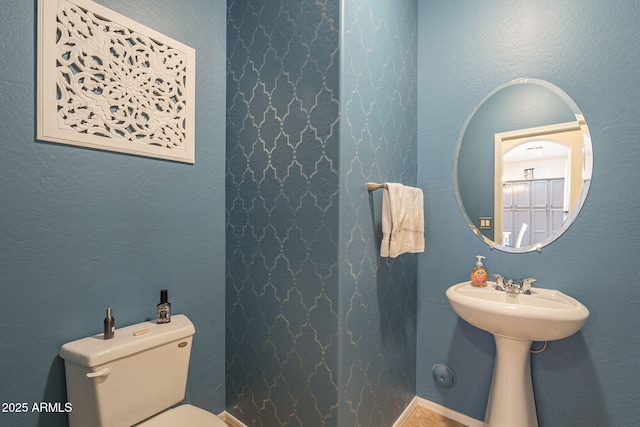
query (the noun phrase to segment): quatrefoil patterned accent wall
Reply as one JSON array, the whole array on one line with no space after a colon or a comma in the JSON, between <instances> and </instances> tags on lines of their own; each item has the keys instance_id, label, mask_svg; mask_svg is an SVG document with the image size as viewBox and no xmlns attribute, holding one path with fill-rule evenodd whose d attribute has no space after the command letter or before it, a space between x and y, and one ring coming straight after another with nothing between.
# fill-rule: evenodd
<instances>
[{"instance_id":1,"label":"quatrefoil patterned accent wall","mask_svg":"<svg viewBox=\"0 0 640 427\"><path fill-rule=\"evenodd\" d=\"M380 218L372 218L371 203L380 209L380 193L368 198L366 180L393 180L416 185L416 4L414 0L400 1L345 2L345 28L340 29L340 0L310 1L228 1L227 41L226 318L227 410L249 426L389 426L396 419L415 394L416 255L406 255L391 261L378 258ZM348 62L339 64L341 53Z\"/></svg>"},{"instance_id":2,"label":"quatrefoil patterned accent wall","mask_svg":"<svg viewBox=\"0 0 640 427\"><path fill-rule=\"evenodd\" d=\"M341 165L340 218L340 284L341 319L345 325L340 368L344 370L344 382L340 384L341 391L339 427L391 426L415 395L416 372L417 256L404 254L395 259L378 258L381 235L380 216L382 189L369 193L363 190L367 182L399 182L415 186L417 181L417 2L413 0L375 0L364 2L357 0L344 0L342 33L340 154Z\"/></svg>"},{"instance_id":3,"label":"quatrefoil patterned accent wall","mask_svg":"<svg viewBox=\"0 0 640 427\"><path fill-rule=\"evenodd\" d=\"M338 274L338 122L338 13L327 4L309 1L295 2L283 0L278 2L228 1L227 149L226 207L227 211L226 250L227 263L226 306L227 313L226 350L227 377L226 382L227 409L249 426L336 425L338 325L337 298Z\"/></svg>"}]
</instances>

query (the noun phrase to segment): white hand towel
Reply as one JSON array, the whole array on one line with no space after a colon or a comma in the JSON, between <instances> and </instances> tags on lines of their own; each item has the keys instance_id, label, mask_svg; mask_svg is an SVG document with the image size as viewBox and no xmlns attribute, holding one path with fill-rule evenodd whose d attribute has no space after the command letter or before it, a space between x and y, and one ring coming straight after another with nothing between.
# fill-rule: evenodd
<instances>
[{"instance_id":1,"label":"white hand towel","mask_svg":"<svg viewBox=\"0 0 640 427\"><path fill-rule=\"evenodd\" d=\"M387 183L383 193L382 208L382 229L383 233L380 252L380 256L394 258L403 253L411 253L424 252L425 243L424 234L424 216L423 193L421 189L406 186L396 183Z\"/></svg>"}]
</instances>

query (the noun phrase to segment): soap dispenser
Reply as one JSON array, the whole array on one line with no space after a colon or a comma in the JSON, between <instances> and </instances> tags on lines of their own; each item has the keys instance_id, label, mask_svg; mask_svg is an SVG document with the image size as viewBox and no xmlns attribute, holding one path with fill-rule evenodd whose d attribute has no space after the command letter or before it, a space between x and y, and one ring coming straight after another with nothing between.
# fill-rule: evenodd
<instances>
[{"instance_id":1,"label":"soap dispenser","mask_svg":"<svg viewBox=\"0 0 640 427\"><path fill-rule=\"evenodd\" d=\"M475 287L485 287L487 284L487 279L488 275L486 269L485 269L481 260L485 258L484 256L476 256L477 260L476 265L471 269L470 273L471 285Z\"/></svg>"}]
</instances>

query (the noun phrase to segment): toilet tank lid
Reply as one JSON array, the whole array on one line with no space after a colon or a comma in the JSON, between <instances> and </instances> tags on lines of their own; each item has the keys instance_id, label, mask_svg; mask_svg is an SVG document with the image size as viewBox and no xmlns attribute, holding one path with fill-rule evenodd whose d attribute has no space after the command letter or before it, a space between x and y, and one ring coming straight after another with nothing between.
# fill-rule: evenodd
<instances>
[{"instance_id":1,"label":"toilet tank lid","mask_svg":"<svg viewBox=\"0 0 640 427\"><path fill-rule=\"evenodd\" d=\"M59 355L66 361L89 367L96 367L115 360L174 341L193 336L195 332L195 328L191 321L184 315L179 314L171 316L171 323L158 324L154 321L144 322L121 328L116 328L114 339L104 340L102 334L91 336L67 343L62 346Z\"/></svg>"}]
</instances>

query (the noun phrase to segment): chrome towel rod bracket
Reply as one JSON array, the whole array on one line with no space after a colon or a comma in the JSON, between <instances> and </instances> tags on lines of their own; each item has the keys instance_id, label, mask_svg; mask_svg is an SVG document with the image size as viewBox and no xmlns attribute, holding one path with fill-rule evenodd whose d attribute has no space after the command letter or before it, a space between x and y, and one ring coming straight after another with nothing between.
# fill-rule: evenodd
<instances>
[{"instance_id":1,"label":"chrome towel rod bracket","mask_svg":"<svg viewBox=\"0 0 640 427\"><path fill-rule=\"evenodd\" d=\"M387 188L387 184L385 183L380 184L376 183L368 182L367 185L367 190L369 191L373 191L382 188Z\"/></svg>"}]
</instances>

